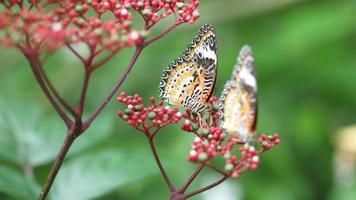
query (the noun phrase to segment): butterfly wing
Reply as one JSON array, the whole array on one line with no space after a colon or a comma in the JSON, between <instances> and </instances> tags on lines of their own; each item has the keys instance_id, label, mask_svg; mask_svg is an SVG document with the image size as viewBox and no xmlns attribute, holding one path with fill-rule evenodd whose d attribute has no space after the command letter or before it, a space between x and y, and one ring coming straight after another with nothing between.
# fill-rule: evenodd
<instances>
[{"instance_id":1,"label":"butterfly wing","mask_svg":"<svg viewBox=\"0 0 356 200\"><path fill-rule=\"evenodd\" d=\"M200 84L203 89L203 91L199 98L206 103L210 97L212 95L216 80L217 72L217 45L216 36L213 28L211 24L207 24L202 26L198 34L190 45L189 45L184 53L184 55L194 62L197 66L199 70L199 77L201 81Z\"/></svg>"},{"instance_id":2,"label":"butterfly wing","mask_svg":"<svg viewBox=\"0 0 356 200\"><path fill-rule=\"evenodd\" d=\"M252 136L255 131L256 120L257 114L257 84L256 80L254 60L252 54L251 48L248 46L244 46L241 50L234 68L231 79L225 84L224 89L220 98L223 108L223 128L232 133L237 133L244 138L248 136Z\"/></svg>"},{"instance_id":3,"label":"butterfly wing","mask_svg":"<svg viewBox=\"0 0 356 200\"><path fill-rule=\"evenodd\" d=\"M174 60L163 73L159 88L161 99L172 105L179 106L183 106L199 113L203 111L208 107L206 104L212 93L215 84L217 64L216 47L216 37L213 31L213 27L210 25L203 25L198 34L184 52L182 57Z\"/></svg>"}]
</instances>

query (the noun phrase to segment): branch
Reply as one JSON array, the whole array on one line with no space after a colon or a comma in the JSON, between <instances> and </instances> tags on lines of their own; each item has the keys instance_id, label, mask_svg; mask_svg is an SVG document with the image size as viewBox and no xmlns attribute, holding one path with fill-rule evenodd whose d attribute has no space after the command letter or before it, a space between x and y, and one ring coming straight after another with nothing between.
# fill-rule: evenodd
<instances>
[{"instance_id":1,"label":"branch","mask_svg":"<svg viewBox=\"0 0 356 200\"><path fill-rule=\"evenodd\" d=\"M89 69L89 71L92 71L101 66L110 60L121 48L117 48L112 51L111 52L109 55L93 64ZM100 51L94 53L93 55L95 56L98 55L99 52L100 54L101 50L98 50Z\"/></svg>"},{"instance_id":2,"label":"branch","mask_svg":"<svg viewBox=\"0 0 356 200\"><path fill-rule=\"evenodd\" d=\"M201 163L198 167L185 183L181 188L180 190L179 188L179 193L181 194L185 194L184 193L190 185L198 175L204 167L206 165L203 163Z\"/></svg>"},{"instance_id":3,"label":"branch","mask_svg":"<svg viewBox=\"0 0 356 200\"><path fill-rule=\"evenodd\" d=\"M39 199L40 200L45 200L46 196L47 196L50 189L58 172L63 161L68 151L75 139L75 137L73 137L73 134L69 133L66 137L58 154L53 165L49 174L40 194Z\"/></svg>"},{"instance_id":4,"label":"branch","mask_svg":"<svg viewBox=\"0 0 356 200\"><path fill-rule=\"evenodd\" d=\"M155 147L153 142L153 138L150 138L149 141L150 147L155 159L157 164L164 179L168 187L170 192L172 193L172 192L176 191L175 187L173 185L167 175L161 163Z\"/></svg>"},{"instance_id":5,"label":"branch","mask_svg":"<svg viewBox=\"0 0 356 200\"><path fill-rule=\"evenodd\" d=\"M170 32L179 25L183 23L182 21L176 21L176 22L163 32L162 32L155 37L149 40L144 42L140 45L136 45L136 50L128 65L125 70L121 75L117 83L116 84L109 93L108 95L95 111L89 116L87 120L84 124L84 130L90 126L92 122L103 109L109 102L120 87L133 67L138 57L143 49ZM96 68L98 64L102 63L103 65L106 61L106 58L102 59L104 60L99 61L90 68L89 71L91 71Z\"/></svg>"},{"instance_id":6,"label":"branch","mask_svg":"<svg viewBox=\"0 0 356 200\"><path fill-rule=\"evenodd\" d=\"M27 59L30 65L32 71L35 77L43 92L53 107L63 120L67 127L68 128L71 126L72 122L70 118L65 114L61 108L57 103L51 94L44 81L39 69L40 62L34 53L35 52L31 52L31 49L27 49L20 46L18 46L18 47Z\"/></svg>"},{"instance_id":7,"label":"branch","mask_svg":"<svg viewBox=\"0 0 356 200\"><path fill-rule=\"evenodd\" d=\"M207 162L206 165L210 168L221 174L225 176L228 176L228 174L214 165L209 162Z\"/></svg>"},{"instance_id":8,"label":"branch","mask_svg":"<svg viewBox=\"0 0 356 200\"><path fill-rule=\"evenodd\" d=\"M86 60L72 47L69 43L66 43L66 45L71 52L75 55L76 55L76 56L83 64L84 66L86 64Z\"/></svg>"},{"instance_id":9,"label":"branch","mask_svg":"<svg viewBox=\"0 0 356 200\"><path fill-rule=\"evenodd\" d=\"M91 73L89 72L85 69L85 71L83 83L81 92L77 108L78 110L78 115L81 117L83 113L84 106L85 100L86 95L87 97L87 92Z\"/></svg>"},{"instance_id":10,"label":"branch","mask_svg":"<svg viewBox=\"0 0 356 200\"><path fill-rule=\"evenodd\" d=\"M51 82L48 77L43 68L43 66L40 62L38 68L41 74L51 93L53 93L54 97L72 114L75 117L76 114L73 108L63 99Z\"/></svg>"},{"instance_id":11,"label":"branch","mask_svg":"<svg viewBox=\"0 0 356 200\"><path fill-rule=\"evenodd\" d=\"M220 184L226 180L229 176L226 175L222 177L222 178L215 182L207 186L195 191L188 193L183 197L188 198L194 196L210 189Z\"/></svg>"},{"instance_id":12,"label":"branch","mask_svg":"<svg viewBox=\"0 0 356 200\"><path fill-rule=\"evenodd\" d=\"M177 21L167 29L159 34L153 38L144 42L143 46L145 47L149 46L149 45L162 37L170 32L179 25L183 23L182 21Z\"/></svg>"},{"instance_id":13,"label":"branch","mask_svg":"<svg viewBox=\"0 0 356 200\"><path fill-rule=\"evenodd\" d=\"M142 46L138 46L130 62L123 73L121 75L119 79L116 84L109 93L108 95L95 111L89 116L87 120L84 124L84 130L88 128L91 124L92 122L98 115L109 102L120 87L133 67L135 63L143 48Z\"/></svg>"}]
</instances>

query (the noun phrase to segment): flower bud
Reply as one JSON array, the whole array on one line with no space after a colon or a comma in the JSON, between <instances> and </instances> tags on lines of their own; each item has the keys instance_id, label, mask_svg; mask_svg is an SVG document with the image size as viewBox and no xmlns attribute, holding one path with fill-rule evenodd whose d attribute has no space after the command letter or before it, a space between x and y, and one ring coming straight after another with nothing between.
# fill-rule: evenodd
<instances>
[{"instance_id":1,"label":"flower bud","mask_svg":"<svg viewBox=\"0 0 356 200\"><path fill-rule=\"evenodd\" d=\"M216 112L218 112L220 109L218 105L214 104L212 106L212 110Z\"/></svg>"},{"instance_id":2,"label":"flower bud","mask_svg":"<svg viewBox=\"0 0 356 200\"><path fill-rule=\"evenodd\" d=\"M233 170L233 164L226 164L225 167L225 171L228 171L229 172Z\"/></svg>"},{"instance_id":3,"label":"flower bud","mask_svg":"<svg viewBox=\"0 0 356 200\"><path fill-rule=\"evenodd\" d=\"M137 105L134 107L135 111L141 111L142 110L142 106L141 105Z\"/></svg>"},{"instance_id":4,"label":"flower bud","mask_svg":"<svg viewBox=\"0 0 356 200\"><path fill-rule=\"evenodd\" d=\"M126 114L122 116L122 119L126 121L127 121L129 117L128 118L128 114L127 116Z\"/></svg>"},{"instance_id":5,"label":"flower bud","mask_svg":"<svg viewBox=\"0 0 356 200\"><path fill-rule=\"evenodd\" d=\"M183 2L179 2L176 4L178 9L182 9L184 7L184 3Z\"/></svg>"},{"instance_id":6,"label":"flower bud","mask_svg":"<svg viewBox=\"0 0 356 200\"><path fill-rule=\"evenodd\" d=\"M125 109L124 113L127 114L127 115L132 113L132 110L128 108L126 109Z\"/></svg>"},{"instance_id":7,"label":"flower bud","mask_svg":"<svg viewBox=\"0 0 356 200\"><path fill-rule=\"evenodd\" d=\"M198 157L198 160L202 162L207 160L208 156L206 153L200 153Z\"/></svg>"},{"instance_id":8,"label":"flower bud","mask_svg":"<svg viewBox=\"0 0 356 200\"><path fill-rule=\"evenodd\" d=\"M192 126L191 126L194 131L197 131L199 129L199 125L197 124L192 124Z\"/></svg>"},{"instance_id":9,"label":"flower bud","mask_svg":"<svg viewBox=\"0 0 356 200\"><path fill-rule=\"evenodd\" d=\"M149 112L148 114L148 118L151 120L155 119L157 115L155 112Z\"/></svg>"},{"instance_id":10,"label":"flower bud","mask_svg":"<svg viewBox=\"0 0 356 200\"><path fill-rule=\"evenodd\" d=\"M229 153L227 153L223 156L225 160L229 159L231 156L231 154Z\"/></svg>"}]
</instances>

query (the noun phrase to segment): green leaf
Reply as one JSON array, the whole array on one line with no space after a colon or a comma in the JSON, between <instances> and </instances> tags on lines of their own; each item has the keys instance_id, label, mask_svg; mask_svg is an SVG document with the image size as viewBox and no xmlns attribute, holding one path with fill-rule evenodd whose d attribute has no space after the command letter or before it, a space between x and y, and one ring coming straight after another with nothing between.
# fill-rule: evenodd
<instances>
[{"instance_id":1,"label":"green leaf","mask_svg":"<svg viewBox=\"0 0 356 200\"><path fill-rule=\"evenodd\" d=\"M0 115L0 159L20 164L23 163L28 163L34 166L37 166L49 163L54 160L66 135L66 128L58 116L47 116L41 107L37 104L35 104L27 101L26 106L16 101L7 104L3 103L1 104ZM86 136L79 137L69 152L69 155L73 155L90 148L96 144L103 141L109 136L111 127L112 127L113 117L106 115L99 117L84 134Z\"/></svg>"},{"instance_id":2,"label":"green leaf","mask_svg":"<svg viewBox=\"0 0 356 200\"><path fill-rule=\"evenodd\" d=\"M152 161L141 154L137 154L130 152L125 153L116 149L104 149L99 152L82 156L65 163L60 170L51 191L51 197L55 200L75 200L80 199L82 200L95 198L121 187L143 179L157 172L155 166Z\"/></svg>"},{"instance_id":3,"label":"green leaf","mask_svg":"<svg viewBox=\"0 0 356 200\"><path fill-rule=\"evenodd\" d=\"M36 199L40 191L40 188L38 184L33 180L28 177L24 176L21 172L2 166L0 168L0 196L2 196L1 193L2 193L9 197L9 199L17 199L21 200L26 199Z\"/></svg>"},{"instance_id":4,"label":"green leaf","mask_svg":"<svg viewBox=\"0 0 356 200\"><path fill-rule=\"evenodd\" d=\"M21 119L17 118L16 113L10 111L8 105L0 101L0 160L6 161L12 163L19 165L25 163L25 157L24 155L26 152L24 144L21 142L19 137L17 134L21 132L21 131L25 125L29 120L23 119L24 123L20 123ZM34 118L35 113L31 113L32 117L30 119Z\"/></svg>"}]
</instances>

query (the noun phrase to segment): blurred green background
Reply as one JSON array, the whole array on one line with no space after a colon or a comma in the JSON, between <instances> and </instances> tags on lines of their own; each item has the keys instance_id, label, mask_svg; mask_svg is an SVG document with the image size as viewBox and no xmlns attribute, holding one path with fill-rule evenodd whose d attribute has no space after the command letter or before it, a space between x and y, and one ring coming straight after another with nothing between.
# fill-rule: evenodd
<instances>
[{"instance_id":1,"label":"blurred green background","mask_svg":"<svg viewBox=\"0 0 356 200\"><path fill-rule=\"evenodd\" d=\"M259 111L257 130L261 133L280 133L281 144L261 157L261 165L256 171L245 173L237 180L231 180L208 192L192 199L207 200L219 199L226 200L249 199L257 200L300 199L356 199L356 153L342 151L336 144L337 131L356 122L356 2L352 0L325 1L317 0L227 0L221 1L207 0L200 3L201 18L193 25L183 25L145 50L133 70L120 90L129 93L139 93L144 97L157 96L159 80L162 72L170 61L180 55L202 24L211 23L215 26L218 42L219 69L215 95L219 96L225 81L229 78L239 49L246 43L253 47L257 68ZM124 107L113 100L83 137L78 138L53 185L50 196L54 200L89 199L121 199L126 200L141 199L154 200L167 198L168 193L144 137L116 117L116 111ZM65 135L65 128L60 119L51 108L36 83L25 59L16 50L0 48L0 199L35 199ZM186 159L193 136L180 132L178 125L163 130L157 139L158 151L174 182L179 185L194 171L195 165L188 163ZM77 60L67 51L61 50L48 60L46 69L62 94L72 103L76 101L79 88L82 82L82 70ZM98 70L90 86L86 112L90 113L103 99L127 63L133 49L121 52L104 67ZM218 178L217 174L207 170L193 187L202 186ZM157 25L152 34L162 31L170 22ZM356 144L356 137L351 138L348 142Z\"/></svg>"}]
</instances>

